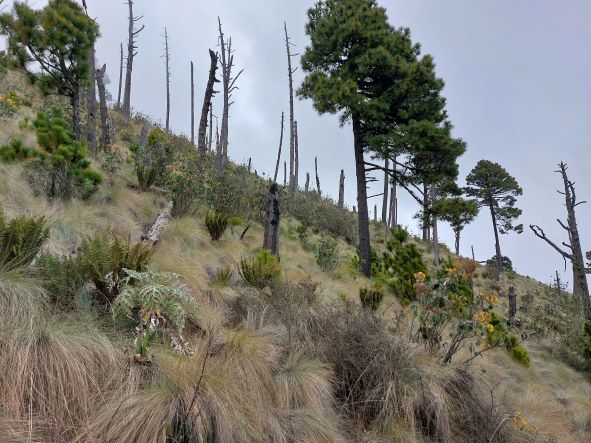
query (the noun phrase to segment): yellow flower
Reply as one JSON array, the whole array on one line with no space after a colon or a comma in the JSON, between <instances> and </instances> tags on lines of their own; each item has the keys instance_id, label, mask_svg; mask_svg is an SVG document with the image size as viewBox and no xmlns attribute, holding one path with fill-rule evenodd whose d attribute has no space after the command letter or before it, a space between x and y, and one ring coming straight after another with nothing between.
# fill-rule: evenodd
<instances>
[{"instance_id":1,"label":"yellow flower","mask_svg":"<svg viewBox=\"0 0 591 443\"><path fill-rule=\"evenodd\" d=\"M495 329L493 324L487 323L486 326L487 332L491 334L493 333Z\"/></svg>"},{"instance_id":2,"label":"yellow flower","mask_svg":"<svg viewBox=\"0 0 591 443\"><path fill-rule=\"evenodd\" d=\"M518 410L517 410L514 415L513 419L512 419L514 423L518 426L523 427L527 426L528 422L522 416L521 412Z\"/></svg>"},{"instance_id":3,"label":"yellow flower","mask_svg":"<svg viewBox=\"0 0 591 443\"><path fill-rule=\"evenodd\" d=\"M492 315L482 310L475 314L474 314L473 318L476 322L484 324L489 323L492 319Z\"/></svg>"},{"instance_id":4,"label":"yellow flower","mask_svg":"<svg viewBox=\"0 0 591 443\"><path fill-rule=\"evenodd\" d=\"M414 274L414 278L419 282L424 282L426 278L426 275L422 272L418 272Z\"/></svg>"},{"instance_id":5,"label":"yellow flower","mask_svg":"<svg viewBox=\"0 0 591 443\"><path fill-rule=\"evenodd\" d=\"M496 296L487 292L483 291L481 291L480 294L481 297L492 305L497 305L499 302L499 298Z\"/></svg>"}]
</instances>

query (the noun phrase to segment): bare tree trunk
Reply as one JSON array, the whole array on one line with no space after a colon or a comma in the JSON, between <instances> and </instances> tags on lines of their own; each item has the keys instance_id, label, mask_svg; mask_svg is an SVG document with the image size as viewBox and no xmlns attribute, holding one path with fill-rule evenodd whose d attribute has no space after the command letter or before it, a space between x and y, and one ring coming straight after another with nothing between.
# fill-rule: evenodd
<instances>
[{"instance_id":1,"label":"bare tree trunk","mask_svg":"<svg viewBox=\"0 0 591 443\"><path fill-rule=\"evenodd\" d=\"M340 209L344 209L344 199L345 181L345 177L344 170L341 170L339 182L339 189L338 206Z\"/></svg>"},{"instance_id":2,"label":"bare tree trunk","mask_svg":"<svg viewBox=\"0 0 591 443\"><path fill-rule=\"evenodd\" d=\"M317 157L315 157L315 170L316 180L317 190L319 197L321 194L321 192L320 181L318 173L318 166Z\"/></svg>"},{"instance_id":3,"label":"bare tree trunk","mask_svg":"<svg viewBox=\"0 0 591 443\"><path fill-rule=\"evenodd\" d=\"M278 190L278 186L275 182L271 183L268 195L266 220L264 234L263 248L271 250L272 254L276 256L279 260L279 241L280 219L280 212Z\"/></svg>"},{"instance_id":4,"label":"bare tree trunk","mask_svg":"<svg viewBox=\"0 0 591 443\"><path fill-rule=\"evenodd\" d=\"M283 186L285 187L287 184L287 165L285 160L284 163L284 175Z\"/></svg>"},{"instance_id":5,"label":"bare tree trunk","mask_svg":"<svg viewBox=\"0 0 591 443\"><path fill-rule=\"evenodd\" d=\"M87 126L86 131L88 146L92 155L97 155L96 122L96 92L95 69L96 71L95 62L95 52L93 47L89 53L90 74L89 83L87 89Z\"/></svg>"},{"instance_id":6,"label":"bare tree trunk","mask_svg":"<svg viewBox=\"0 0 591 443\"><path fill-rule=\"evenodd\" d=\"M307 171L306 175L305 190L306 194L307 193L309 192L310 176L310 175Z\"/></svg>"},{"instance_id":7,"label":"bare tree trunk","mask_svg":"<svg viewBox=\"0 0 591 443\"><path fill-rule=\"evenodd\" d=\"M517 307L515 289L514 287L509 287L508 290L509 307L508 316L508 320L511 325L515 325L515 318L517 311Z\"/></svg>"},{"instance_id":8,"label":"bare tree trunk","mask_svg":"<svg viewBox=\"0 0 591 443\"><path fill-rule=\"evenodd\" d=\"M212 151L213 130L213 104L214 103L210 102L209 117L209 133L207 151Z\"/></svg>"},{"instance_id":9,"label":"bare tree trunk","mask_svg":"<svg viewBox=\"0 0 591 443\"><path fill-rule=\"evenodd\" d=\"M377 213L377 204L374 204L374 223L377 223L378 218Z\"/></svg>"},{"instance_id":10,"label":"bare tree trunk","mask_svg":"<svg viewBox=\"0 0 591 443\"><path fill-rule=\"evenodd\" d=\"M389 197L388 193L389 189L389 182L390 182L388 170L389 168L389 159L390 158L386 157L385 162L384 185L384 190L382 208L382 223L387 225L388 219L388 212L389 206L388 208Z\"/></svg>"},{"instance_id":11,"label":"bare tree trunk","mask_svg":"<svg viewBox=\"0 0 591 443\"><path fill-rule=\"evenodd\" d=\"M438 237L438 223L436 215L432 215L431 218L432 233L432 237L434 257L434 263L437 268L440 264L440 247ZM434 205L436 203L437 199L436 185L432 183L431 188L431 205Z\"/></svg>"},{"instance_id":12,"label":"bare tree trunk","mask_svg":"<svg viewBox=\"0 0 591 443\"><path fill-rule=\"evenodd\" d=\"M423 213L422 226L422 240L426 243L430 241L430 226L428 213L429 205L429 192L426 184L423 184L423 196L422 209Z\"/></svg>"},{"instance_id":13,"label":"bare tree trunk","mask_svg":"<svg viewBox=\"0 0 591 443\"><path fill-rule=\"evenodd\" d=\"M158 216L155 222L149 229L146 234L141 236L141 241L152 246L158 243L161 234L171 218L171 214L173 203L169 202L165 208Z\"/></svg>"},{"instance_id":14,"label":"bare tree trunk","mask_svg":"<svg viewBox=\"0 0 591 443\"><path fill-rule=\"evenodd\" d=\"M291 45L287 30L286 24L284 21L285 41L286 49L287 53L288 65L289 96L290 98L290 153L289 184L289 188L292 193L295 191L295 124L293 92L293 74L296 70L293 70L291 61L292 57L291 52Z\"/></svg>"},{"instance_id":15,"label":"bare tree trunk","mask_svg":"<svg viewBox=\"0 0 591 443\"><path fill-rule=\"evenodd\" d=\"M74 92L70 98L70 102L72 109L72 129L76 140L81 140L81 133L80 110L80 87L76 86Z\"/></svg>"},{"instance_id":16,"label":"bare tree trunk","mask_svg":"<svg viewBox=\"0 0 591 443\"><path fill-rule=\"evenodd\" d=\"M460 254L460 239L461 231L459 230L454 230L455 238L455 252L458 257Z\"/></svg>"},{"instance_id":17,"label":"bare tree trunk","mask_svg":"<svg viewBox=\"0 0 591 443\"><path fill-rule=\"evenodd\" d=\"M358 219L359 241L359 252L361 272L368 278L371 276L370 245L369 225L368 214L366 173L364 155L364 147L363 136L360 121L356 116L353 116L353 125L354 145L356 169L357 186Z\"/></svg>"},{"instance_id":18,"label":"bare tree trunk","mask_svg":"<svg viewBox=\"0 0 591 443\"><path fill-rule=\"evenodd\" d=\"M248 163L248 172L252 171L251 170L251 158L249 158Z\"/></svg>"},{"instance_id":19,"label":"bare tree trunk","mask_svg":"<svg viewBox=\"0 0 591 443\"><path fill-rule=\"evenodd\" d=\"M298 129L298 125L297 121L294 121L294 143L295 159L294 182L293 187L294 185L294 192L298 192L299 188L299 146Z\"/></svg>"},{"instance_id":20,"label":"bare tree trunk","mask_svg":"<svg viewBox=\"0 0 591 443\"><path fill-rule=\"evenodd\" d=\"M166 118L165 129L167 132L170 131L170 80L171 76L170 69L170 54L169 50L167 29L165 26L165 32L164 36L165 40L165 52L164 57L165 55L166 77Z\"/></svg>"},{"instance_id":21,"label":"bare tree trunk","mask_svg":"<svg viewBox=\"0 0 591 443\"><path fill-rule=\"evenodd\" d=\"M194 73L194 66L193 61L190 62L191 78L191 143L194 148L195 144L195 102L194 98L195 94Z\"/></svg>"},{"instance_id":22,"label":"bare tree trunk","mask_svg":"<svg viewBox=\"0 0 591 443\"><path fill-rule=\"evenodd\" d=\"M119 78L118 93L117 108L121 109L121 97L122 92L123 70L123 65L124 61L123 50L123 43L120 43L120 63Z\"/></svg>"},{"instance_id":23,"label":"bare tree trunk","mask_svg":"<svg viewBox=\"0 0 591 443\"><path fill-rule=\"evenodd\" d=\"M284 126L284 114L282 111L281 118L281 125L280 140L279 144L278 153L275 170L274 173L273 182L276 182L278 174L280 162L282 147L283 140Z\"/></svg>"},{"instance_id":24,"label":"bare tree trunk","mask_svg":"<svg viewBox=\"0 0 591 443\"><path fill-rule=\"evenodd\" d=\"M214 87L215 83L220 81L216 77L216 73L218 66L218 57L216 53L210 49L209 51L210 59L210 68L208 77L208 81L206 86L200 121L198 137L198 148L201 152L205 152L207 150L206 137L208 114L212 108L212 98L215 94ZM212 138L211 127L210 128L210 143ZM212 122L212 112L210 118L210 126ZM217 150L217 145L220 143L216 143L216 152Z\"/></svg>"},{"instance_id":25,"label":"bare tree trunk","mask_svg":"<svg viewBox=\"0 0 591 443\"><path fill-rule=\"evenodd\" d=\"M127 0L129 10L128 25L128 41L127 54L126 71L123 106L123 115L128 119L131 115L131 96L132 74L134 57L137 55L137 48L135 38L145 27L143 24L140 29L135 29L135 23L140 20L141 20L142 16L134 17L133 12L133 0Z\"/></svg>"},{"instance_id":26,"label":"bare tree trunk","mask_svg":"<svg viewBox=\"0 0 591 443\"><path fill-rule=\"evenodd\" d=\"M494 207L491 204L490 208L495 238L495 252L496 250L495 260L496 280L499 281L502 270L503 265L502 262L502 255L501 250L496 215Z\"/></svg>"},{"instance_id":27,"label":"bare tree trunk","mask_svg":"<svg viewBox=\"0 0 591 443\"><path fill-rule=\"evenodd\" d=\"M106 92L104 78L106 71L106 64L104 64L102 68L97 69L95 73L98 87L100 106L101 130L101 149L104 151L109 151L111 146L110 135L110 129L108 115L108 110L106 98Z\"/></svg>"}]
</instances>

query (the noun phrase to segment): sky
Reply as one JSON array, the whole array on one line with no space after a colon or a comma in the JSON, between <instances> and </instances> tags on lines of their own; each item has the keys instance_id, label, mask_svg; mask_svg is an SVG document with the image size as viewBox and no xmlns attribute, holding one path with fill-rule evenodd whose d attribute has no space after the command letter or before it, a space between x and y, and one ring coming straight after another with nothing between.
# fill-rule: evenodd
<instances>
[{"instance_id":1,"label":"sky","mask_svg":"<svg viewBox=\"0 0 591 443\"><path fill-rule=\"evenodd\" d=\"M377 0L387 11L391 25L409 27L414 41L421 44L423 52L434 55L437 73L447 83L444 91L455 136L466 140L469 149L460 160L460 183L481 158L501 163L518 181L525 193L517 201L524 214L519 221L526 226L524 233L501 236L502 253L511 258L518 272L550 283L555 270L564 271L563 259L526 227L538 224L559 244L568 239L555 218L565 218L564 198L555 191L562 185L556 166L559 161L566 162L581 200L590 199L590 204L578 206L578 220L584 250L591 250L591 73L590 28L591 2L584 0L555 1L545 0ZM283 34L284 20L297 52L301 53L309 42L305 34L306 12L315 0L166 0L135 0L135 11L146 28L138 37L139 53L134 61L132 108L163 122L165 113L165 68L162 56L164 27L168 28L171 57L171 127L176 132L190 133L190 60L194 61L196 72L196 111L199 116L209 65L208 48L217 49L217 17L221 18L225 34L232 37L237 69L244 69L230 114L229 154L235 162L245 162L252 156L253 167L260 173L273 173L277 153L281 112L289 112L287 64ZM336 197L340 170L346 171L346 204L356 206L354 162L351 127L339 127L338 116L318 115L310 101L295 102L300 151L300 184L304 184L306 171L313 175L314 159L317 155L322 192ZM90 15L98 20L102 35L96 46L98 62L107 64L111 95L116 98L119 66L119 45L127 39L127 7L122 0L87 0ZM483 210L476 221L463 230L461 252L468 257L473 244L477 261L494 256L494 239L490 214ZM399 222L418 234L416 220L417 204L400 190ZM447 224L440 227L442 241L453 246L453 233ZM293 77L297 87L304 75L299 68ZM220 97L214 102L214 114L221 113ZM370 208L376 203L380 214L381 197L370 200ZM30 5L43 6L46 1L31 0ZM374 195L384 186L376 182ZM563 277L571 283L570 271Z\"/></svg>"}]
</instances>

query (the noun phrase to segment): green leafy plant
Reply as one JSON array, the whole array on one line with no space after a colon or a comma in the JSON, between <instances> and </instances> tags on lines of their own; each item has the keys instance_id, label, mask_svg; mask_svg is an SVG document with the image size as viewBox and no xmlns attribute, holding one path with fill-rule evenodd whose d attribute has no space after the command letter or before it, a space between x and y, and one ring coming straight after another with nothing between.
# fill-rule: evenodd
<instances>
[{"instance_id":1,"label":"green leafy plant","mask_svg":"<svg viewBox=\"0 0 591 443\"><path fill-rule=\"evenodd\" d=\"M208 211L207 216L206 214L205 224L210 235L212 240L215 241L219 240L227 228L228 227L229 219L227 215L220 213L212 211Z\"/></svg>"},{"instance_id":2,"label":"green leafy plant","mask_svg":"<svg viewBox=\"0 0 591 443\"><path fill-rule=\"evenodd\" d=\"M169 328L180 335L184 329L187 312L187 308L196 304L189 289L180 279L178 275L171 273L159 273L152 270L141 272L125 269L125 276L122 281L122 289L112 305L113 317L125 317L137 322L135 343L136 349L136 355L143 359L149 358L149 341L158 331Z\"/></svg>"},{"instance_id":3,"label":"green leafy plant","mask_svg":"<svg viewBox=\"0 0 591 443\"><path fill-rule=\"evenodd\" d=\"M338 259L337 242L335 238L329 237L325 237L320 240L316 253L316 261L320 268L325 272L330 273L334 272L338 263Z\"/></svg>"},{"instance_id":4,"label":"green leafy plant","mask_svg":"<svg viewBox=\"0 0 591 443\"><path fill-rule=\"evenodd\" d=\"M7 145L0 146L0 161L5 162L22 161L33 158L37 157L41 154L35 149L24 146L24 143L19 139L14 139Z\"/></svg>"},{"instance_id":5,"label":"green leafy plant","mask_svg":"<svg viewBox=\"0 0 591 443\"><path fill-rule=\"evenodd\" d=\"M20 217L8 220L3 212L0 208L0 269L9 270L28 265L32 262L49 236L49 229L44 217L34 217L32 218Z\"/></svg>"},{"instance_id":6,"label":"green leafy plant","mask_svg":"<svg viewBox=\"0 0 591 443\"><path fill-rule=\"evenodd\" d=\"M252 258L241 258L239 265L239 271L244 280L252 286L261 289L278 280L281 274L281 268L276 259L272 254L270 250L262 249Z\"/></svg>"},{"instance_id":7,"label":"green leafy plant","mask_svg":"<svg viewBox=\"0 0 591 443\"><path fill-rule=\"evenodd\" d=\"M362 305L367 308L371 309L372 311L376 311L383 300L385 293L383 287L379 286L374 286L369 288L363 287L359 289L359 297Z\"/></svg>"},{"instance_id":8,"label":"green leafy plant","mask_svg":"<svg viewBox=\"0 0 591 443\"><path fill-rule=\"evenodd\" d=\"M79 261L75 258L67 257L60 258L49 254L42 254L35 262L35 269L52 303L63 309L69 309L77 306L78 297L85 286L87 282L84 276L80 271Z\"/></svg>"},{"instance_id":9,"label":"green leafy plant","mask_svg":"<svg viewBox=\"0 0 591 443\"><path fill-rule=\"evenodd\" d=\"M132 245L129 239L125 240L118 238L111 239L105 234L83 240L79 249L77 258L81 274L88 280L94 283L97 294L108 303L113 302L120 290L122 281L125 277L124 269L139 272L146 271L153 255L152 247L144 243L139 243Z\"/></svg>"},{"instance_id":10,"label":"green leafy plant","mask_svg":"<svg viewBox=\"0 0 591 443\"><path fill-rule=\"evenodd\" d=\"M296 227L296 231L301 245L305 248L308 246L308 241L309 237L308 226L304 224L301 224Z\"/></svg>"},{"instance_id":11,"label":"green leafy plant","mask_svg":"<svg viewBox=\"0 0 591 443\"><path fill-rule=\"evenodd\" d=\"M223 266L218 269L217 270L212 280L213 284L220 286L227 286L232 279L233 271L232 266Z\"/></svg>"},{"instance_id":12,"label":"green leafy plant","mask_svg":"<svg viewBox=\"0 0 591 443\"><path fill-rule=\"evenodd\" d=\"M0 118L5 119L9 119L14 116L20 107L23 103L22 99L18 95L15 91L11 90L4 96L0 96Z\"/></svg>"},{"instance_id":13,"label":"green leafy plant","mask_svg":"<svg viewBox=\"0 0 591 443\"><path fill-rule=\"evenodd\" d=\"M163 131L159 129L154 129L149 134L146 141L139 144L133 144L129 147L133 155L135 165L135 169L139 187L144 192L150 189L153 185L158 183L165 184L167 177L163 173L167 168L171 161L171 147L169 141Z\"/></svg>"}]
</instances>

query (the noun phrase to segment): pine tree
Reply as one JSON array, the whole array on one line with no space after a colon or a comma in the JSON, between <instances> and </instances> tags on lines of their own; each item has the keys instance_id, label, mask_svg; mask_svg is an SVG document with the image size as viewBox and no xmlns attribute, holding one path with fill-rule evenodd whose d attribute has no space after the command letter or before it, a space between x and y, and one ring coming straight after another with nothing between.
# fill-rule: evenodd
<instances>
[{"instance_id":1,"label":"pine tree","mask_svg":"<svg viewBox=\"0 0 591 443\"><path fill-rule=\"evenodd\" d=\"M478 204L475 200L465 199L458 197L452 197L440 200L433 205L432 211L436 216L450 224L455 235L455 251L456 255L460 255L460 239L461 233L465 226L473 221L477 216L479 211Z\"/></svg>"},{"instance_id":2,"label":"pine tree","mask_svg":"<svg viewBox=\"0 0 591 443\"><path fill-rule=\"evenodd\" d=\"M72 109L72 129L77 141L81 137L80 115L80 100L81 88L88 83L90 76L90 53L99 34L98 26L95 21L88 17L80 6L73 0L50 0L43 9L34 10L25 3L19 2L14 3L13 12L0 15L0 28L2 33L8 36L8 49L19 65L27 70L31 80L38 83L41 90L44 94L57 93L69 98ZM30 70L34 66L40 70Z\"/></svg>"},{"instance_id":3,"label":"pine tree","mask_svg":"<svg viewBox=\"0 0 591 443\"><path fill-rule=\"evenodd\" d=\"M502 257L499 238L499 234L505 234L512 231L520 233L524 230L522 224L514 225L515 220L521 215L522 210L516 207L516 197L522 195L523 191L516 180L499 164L486 160L480 160L467 177L467 186L465 190L467 195L476 198L480 207L486 207L490 209L495 238L497 280L502 270Z\"/></svg>"}]
</instances>

